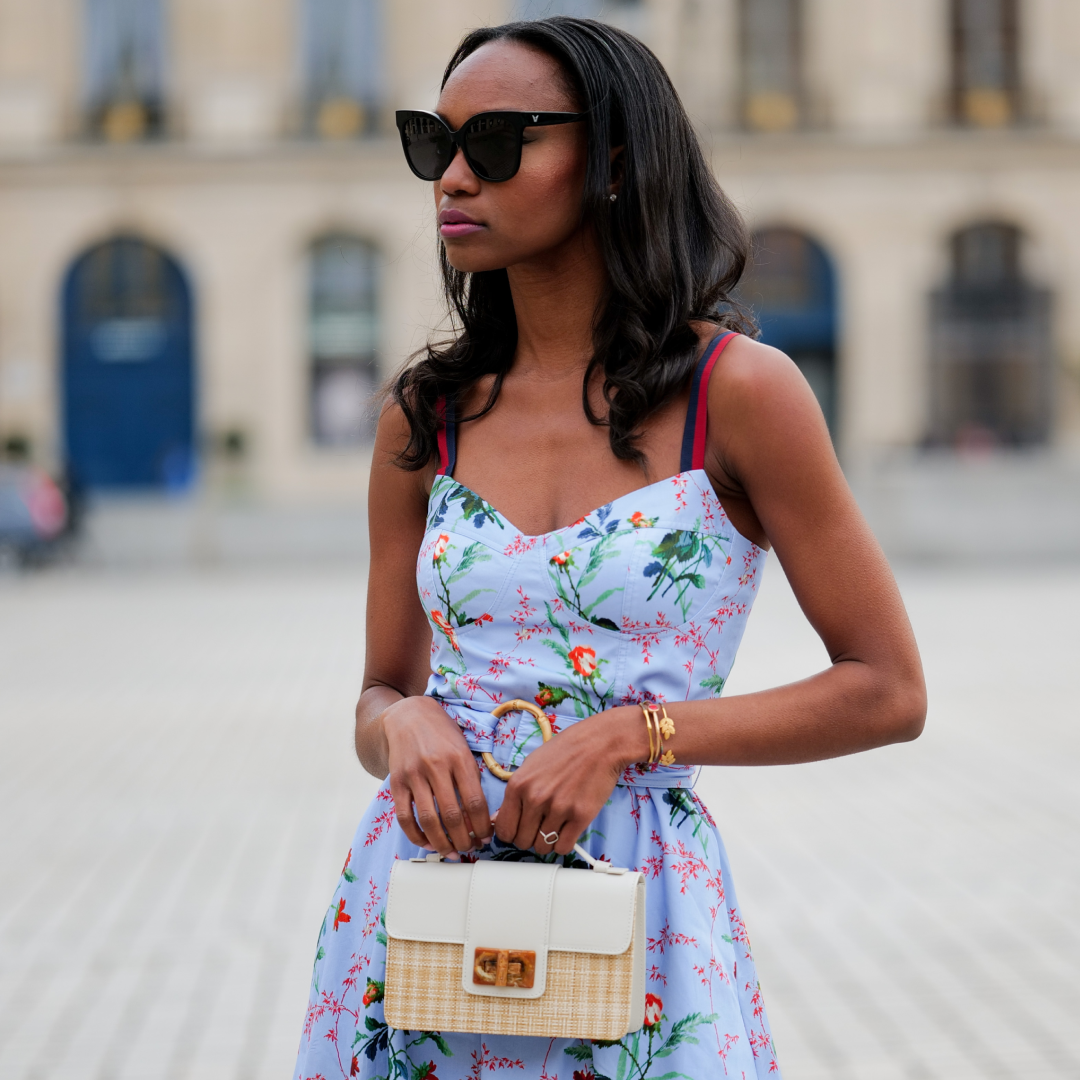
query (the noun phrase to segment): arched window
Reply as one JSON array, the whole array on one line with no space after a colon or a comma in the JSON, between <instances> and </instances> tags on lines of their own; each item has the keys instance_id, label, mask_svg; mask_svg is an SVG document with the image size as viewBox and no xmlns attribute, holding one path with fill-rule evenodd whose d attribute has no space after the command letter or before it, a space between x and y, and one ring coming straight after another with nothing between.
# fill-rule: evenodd
<instances>
[{"instance_id":1,"label":"arched window","mask_svg":"<svg viewBox=\"0 0 1080 1080\"><path fill-rule=\"evenodd\" d=\"M742 109L745 126L758 131L785 131L797 126L803 118L800 53L800 0L741 0L740 11L742 70Z\"/></svg>"},{"instance_id":2,"label":"arched window","mask_svg":"<svg viewBox=\"0 0 1080 1080\"><path fill-rule=\"evenodd\" d=\"M958 231L950 240L950 274L946 285L932 294L931 443L962 446L1029 445L1046 441L1050 431L1052 366L1049 291L1027 282L1022 267L1022 233L1012 225L987 221Z\"/></svg>"},{"instance_id":3,"label":"arched window","mask_svg":"<svg viewBox=\"0 0 1080 1080\"><path fill-rule=\"evenodd\" d=\"M163 125L164 88L164 19L161 0L84 0L84 96L90 132L113 142L126 142L159 135Z\"/></svg>"},{"instance_id":4,"label":"arched window","mask_svg":"<svg viewBox=\"0 0 1080 1080\"><path fill-rule=\"evenodd\" d=\"M836 371L836 296L835 277L831 260L822 247L806 235L792 228L772 227L754 232L752 261L739 287L740 298L753 309L761 328L761 340L787 353L799 367L814 391L831 430L835 431L837 402Z\"/></svg>"},{"instance_id":5,"label":"arched window","mask_svg":"<svg viewBox=\"0 0 1080 1080\"><path fill-rule=\"evenodd\" d=\"M981 127L1000 127L1013 122L1019 114L1018 13L1017 0L952 0L953 114L958 122Z\"/></svg>"},{"instance_id":6,"label":"arched window","mask_svg":"<svg viewBox=\"0 0 1080 1080\"><path fill-rule=\"evenodd\" d=\"M380 0L303 0L301 34L305 88L305 126L310 133L331 139L351 138L378 130L382 103L383 71L382 13Z\"/></svg>"},{"instance_id":7,"label":"arched window","mask_svg":"<svg viewBox=\"0 0 1080 1080\"><path fill-rule=\"evenodd\" d=\"M321 238L312 245L310 259L310 294L309 339L311 386L310 412L312 437L316 443L329 446L344 446L362 443L373 435L375 420L372 410L372 398L378 384L379 300L380 256L374 245L353 236L337 234Z\"/></svg>"}]
</instances>

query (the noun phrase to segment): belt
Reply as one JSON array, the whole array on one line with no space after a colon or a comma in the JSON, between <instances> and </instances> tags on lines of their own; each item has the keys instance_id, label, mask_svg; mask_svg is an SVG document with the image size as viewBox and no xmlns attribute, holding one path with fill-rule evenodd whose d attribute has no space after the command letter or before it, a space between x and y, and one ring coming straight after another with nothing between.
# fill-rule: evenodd
<instances>
[{"instance_id":1,"label":"belt","mask_svg":"<svg viewBox=\"0 0 1080 1080\"><path fill-rule=\"evenodd\" d=\"M499 718L492 717L491 711L473 702L439 698L439 702L450 717L455 720L474 754L491 753L499 764L509 768L517 767L531 751L542 745L542 737L535 720L528 713L511 713ZM616 785L631 788L694 788L700 772L700 766L656 766L639 772L636 766L627 768ZM545 710L556 733L578 723L582 718Z\"/></svg>"}]
</instances>

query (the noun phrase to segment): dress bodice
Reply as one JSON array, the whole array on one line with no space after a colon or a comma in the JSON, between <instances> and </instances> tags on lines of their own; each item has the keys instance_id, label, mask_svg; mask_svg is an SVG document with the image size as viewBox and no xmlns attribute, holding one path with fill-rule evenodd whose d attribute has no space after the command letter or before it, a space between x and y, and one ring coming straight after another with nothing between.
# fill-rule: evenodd
<instances>
[{"instance_id":1,"label":"dress bodice","mask_svg":"<svg viewBox=\"0 0 1080 1080\"><path fill-rule=\"evenodd\" d=\"M458 721L475 750L491 750L505 764L516 764L540 739L534 720L526 714L510 714L496 724L489 714L498 703L516 698L537 702L553 720L555 729L619 704L706 698L722 693L757 587L762 550L740 534L729 521L698 458L703 458L707 377L731 334L711 343L694 377L681 473L617 498L569 526L539 535L525 535L487 502L453 478L453 420L440 439L444 462L431 490L426 532L417 561L418 592L434 632L428 689ZM655 769L650 783L680 784L694 769Z\"/></svg>"}]
</instances>

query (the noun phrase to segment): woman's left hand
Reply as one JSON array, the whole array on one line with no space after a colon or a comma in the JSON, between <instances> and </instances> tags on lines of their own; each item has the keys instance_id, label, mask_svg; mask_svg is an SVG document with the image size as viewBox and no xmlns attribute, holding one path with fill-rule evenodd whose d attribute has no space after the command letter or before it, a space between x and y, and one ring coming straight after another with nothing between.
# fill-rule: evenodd
<instances>
[{"instance_id":1,"label":"woman's left hand","mask_svg":"<svg viewBox=\"0 0 1080 1080\"><path fill-rule=\"evenodd\" d=\"M529 754L507 784L506 792L495 822L495 832L500 840L523 849L534 848L538 854L568 854L607 802L622 772L632 763L648 757L647 731L639 708L624 705L575 723ZM559 836L555 843L546 843L540 834Z\"/></svg>"}]
</instances>

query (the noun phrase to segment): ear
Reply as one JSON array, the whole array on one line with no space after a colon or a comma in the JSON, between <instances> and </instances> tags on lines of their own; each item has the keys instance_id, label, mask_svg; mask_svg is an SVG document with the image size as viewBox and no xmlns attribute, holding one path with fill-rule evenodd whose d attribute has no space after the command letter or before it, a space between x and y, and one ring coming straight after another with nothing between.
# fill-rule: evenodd
<instances>
[{"instance_id":1,"label":"ear","mask_svg":"<svg viewBox=\"0 0 1080 1080\"><path fill-rule=\"evenodd\" d=\"M617 195L621 188L624 174L625 156L625 146L622 145L609 149L610 179L609 192Z\"/></svg>"}]
</instances>

